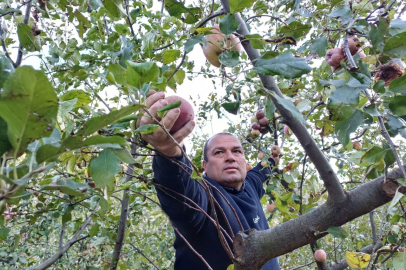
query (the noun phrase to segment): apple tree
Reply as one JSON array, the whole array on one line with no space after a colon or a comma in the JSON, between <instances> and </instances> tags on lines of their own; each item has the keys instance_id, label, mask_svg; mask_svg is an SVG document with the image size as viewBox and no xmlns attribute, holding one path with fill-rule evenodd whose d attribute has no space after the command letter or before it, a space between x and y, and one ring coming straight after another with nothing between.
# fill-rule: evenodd
<instances>
[{"instance_id":1,"label":"apple tree","mask_svg":"<svg viewBox=\"0 0 406 270\"><path fill-rule=\"evenodd\" d=\"M238 135L244 146L248 162L267 164L268 157L273 156L278 163L265 188L267 192L261 201L272 229L264 231L241 231L234 238L228 253L234 263L229 269L258 269L271 258L278 257L282 268L334 269L357 268L382 269L406 269L405 198L406 79L404 75L406 51L406 5L403 1L339 0L279 0L163 1L143 0L5 0L0 3L0 239L0 267L7 269L173 269L173 230L157 199L150 159L156 154L140 135L163 127L158 119L154 125L135 126L139 115L146 113L145 98L150 90L172 93L189 86L186 98L196 106L196 128L190 139L194 147L186 151L195 168L191 177L201 182L202 145L209 135L201 130L212 118L229 119L225 130ZM206 92L198 90L198 85L212 89ZM283 150L276 155L274 145Z\"/></svg>"}]
</instances>

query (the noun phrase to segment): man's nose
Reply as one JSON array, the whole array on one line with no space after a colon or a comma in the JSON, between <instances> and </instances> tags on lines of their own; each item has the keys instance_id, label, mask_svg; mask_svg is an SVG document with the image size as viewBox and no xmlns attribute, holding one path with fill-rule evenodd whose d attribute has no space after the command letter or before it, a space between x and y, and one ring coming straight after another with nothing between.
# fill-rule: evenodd
<instances>
[{"instance_id":1,"label":"man's nose","mask_svg":"<svg viewBox=\"0 0 406 270\"><path fill-rule=\"evenodd\" d=\"M226 156L225 158L227 162L232 162L236 160L234 154L233 155L232 151L226 151Z\"/></svg>"}]
</instances>

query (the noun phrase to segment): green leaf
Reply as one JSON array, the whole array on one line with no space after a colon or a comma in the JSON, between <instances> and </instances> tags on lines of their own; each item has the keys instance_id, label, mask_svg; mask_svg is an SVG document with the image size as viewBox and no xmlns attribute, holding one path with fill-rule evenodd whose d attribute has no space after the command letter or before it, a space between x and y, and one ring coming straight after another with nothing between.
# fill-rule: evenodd
<instances>
[{"instance_id":1,"label":"green leaf","mask_svg":"<svg viewBox=\"0 0 406 270\"><path fill-rule=\"evenodd\" d=\"M322 37L314 40L312 42L310 46L310 51L313 53L317 53L318 56L323 56L327 53L326 52L328 45L327 41L327 37Z\"/></svg>"},{"instance_id":2,"label":"green leaf","mask_svg":"<svg viewBox=\"0 0 406 270\"><path fill-rule=\"evenodd\" d=\"M103 6L103 2L102 4L101 0L89 0L90 8L91 6L92 10L94 10L98 9L98 8Z\"/></svg>"},{"instance_id":3,"label":"green leaf","mask_svg":"<svg viewBox=\"0 0 406 270\"><path fill-rule=\"evenodd\" d=\"M0 55L0 89L2 88L4 83L9 76L10 74L14 72L14 68L10 60L3 55Z\"/></svg>"},{"instance_id":4,"label":"green leaf","mask_svg":"<svg viewBox=\"0 0 406 270\"><path fill-rule=\"evenodd\" d=\"M118 20L124 17L125 13L123 7L123 1L121 0L105 0L103 4L110 18L114 20Z\"/></svg>"},{"instance_id":5,"label":"green leaf","mask_svg":"<svg viewBox=\"0 0 406 270\"><path fill-rule=\"evenodd\" d=\"M224 35L228 35L233 33L233 32L237 31L239 25L237 20L234 16L233 14L229 13L221 19L220 22L219 26L221 31Z\"/></svg>"},{"instance_id":6,"label":"green leaf","mask_svg":"<svg viewBox=\"0 0 406 270\"><path fill-rule=\"evenodd\" d=\"M55 92L52 86L43 72L34 70L32 67L25 66L17 69L8 79L4 85L4 89L0 103L0 117L7 122L8 130L8 137L11 144L18 153L22 153L31 141L45 137L51 134L57 114L58 108L58 100Z\"/></svg>"},{"instance_id":7,"label":"green leaf","mask_svg":"<svg viewBox=\"0 0 406 270\"><path fill-rule=\"evenodd\" d=\"M388 150L389 149L384 149L380 147L376 146L375 146L369 150L365 153L361 159L361 162L367 162L373 164L379 164L384 158Z\"/></svg>"},{"instance_id":8,"label":"green leaf","mask_svg":"<svg viewBox=\"0 0 406 270\"><path fill-rule=\"evenodd\" d=\"M350 22L353 18L353 15L349 5L345 5L345 6L334 9L328 16L331 18L338 18L338 19L341 23L342 24L346 24Z\"/></svg>"},{"instance_id":9,"label":"green leaf","mask_svg":"<svg viewBox=\"0 0 406 270\"><path fill-rule=\"evenodd\" d=\"M336 85L336 90L330 95L331 105L339 105L343 104L352 105L358 105L360 92L361 92L361 88L356 87L352 87L349 85L344 83L340 85Z\"/></svg>"},{"instance_id":10,"label":"green leaf","mask_svg":"<svg viewBox=\"0 0 406 270\"><path fill-rule=\"evenodd\" d=\"M261 35L257 34L249 34L251 35L247 35L243 36L246 37L244 38L250 40L251 45L256 49L263 49L266 43Z\"/></svg>"},{"instance_id":11,"label":"green leaf","mask_svg":"<svg viewBox=\"0 0 406 270\"><path fill-rule=\"evenodd\" d=\"M125 68L118 64L110 64L108 68L109 75L114 77L114 79L117 84L121 84L123 85L127 82L126 73L127 72Z\"/></svg>"},{"instance_id":12,"label":"green leaf","mask_svg":"<svg viewBox=\"0 0 406 270\"><path fill-rule=\"evenodd\" d=\"M240 102L231 102L227 103L222 103L221 105L226 111L235 115L237 115L240 104Z\"/></svg>"},{"instance_id":13,"label":"green leaf","mask_svg":"<svg viewBox=\"0 0 406 270\"><path fill-rule=\"evenodd\" d=\"M129 152L125 149L116 149L116 151L121 161L128 164L135 164L136 162L136 161Z\"/></svg>"},{"instance_id":14,"label":"green leaf","mask_svg":"<svg viewBox=\"0 0 406 270\"><path fill-rule=\"evenodd\" d=\"M197 35L192 37L185 42L185 52L187 53L191 52L196 44L204 44L208 42L204 40L204 35Z\"/></svg>"},{"instance_id":15,"label":"green leaf","mask_svg":"<svg viewBox=\"0 0 406 270\"><path fill-rule=\"evenodd\" d=\"M219 59L220 63L224 65L225 66L232 67L236 66L239 62L239 53L236 51L231 51L227 53L221 53Z\"/></svg>"},{"instance_id":16,"label":"green leaf","mask_svg":"<svg viewBox=\"0 0 406 270\"><path fill-rule=\"evenodd\" d=\"M25 24L21 23L20 23L17 28L17 32L19 40L21 45L29 51L39 51L41 48L41 43L39 37L40 36L35 36L32 34L31 27Z\"/></svg>"},{"instance_id":17,"label":"green leaf","mask_svg":"<svg viewBox=\"0 0 406 270\"><path fill-rule=\"evenodd\" d=\"M402 270L406 269L406 252L402 251L404 252L397 252L393 255L392 259L393 267L394 270Z\"/></svg>"},{"instance_id":18,"label":"green leaf","mask_svg":"<svg viewBox=\"0 0 406 270\"><path fill-rule=\"evenodd\" d=\"M348 236L348 234L344 229L340 227L336 227L332 226L327 229L327 232L331 234L335 237L339 238L344 239Z\"/></svg>"},{"instance_id":19,"label":"green leaf","mask_svg":"<svg viewBox=\"0 0 406 270\"><path fill-rule=\"evenodd\" d=\"M83 196L89 187L87 184L79 183L69 179L62 179L57 181L41 187L41 190L58 190L70 196Z\"/></svg>"},{"instance_id":20,"label":"green leaf","mask_svg":"<svg viewBox=\"0 0 406 270\"><path fill-rule=\"evenodd\" d=\"M363 112L359 110L355 110L355 112L347 119L343 121L337 122L335 126L335 133L337 137L341 144L345 146L349 143L350 139L350 134L355 131L358 127L358 126L362 125L364 121Z\"/></svg>"},{"instance_id":21,"label":"green leaf","mask_svg":"<svg viewBox=\"0 0 406 270\"><path fill-rule=\"evenodd\" d=\"M382 51L384 47L384 38L388 28L388 23L386 18L381 17L379 20L378 26L372 25L371 24L370 38L373 45L373 48L379 52L383 52Z\"/></svg>"},{"instance_id":22,"label":"green leaf","mask_svg":"<svg viewBox=\"0 0 406 270\"><path fill-rule=\"evenodd\" d=\"M5 152L9 151L12 147L12 146L9 141L7 133L7 124L1 117L0 119L0 158Z\"/></svg>"},{"instance_id":23,"label":"green leaf","mask_svg":"<svg viewBox=\"0 0 406 270\"><path fill-rule=\"evenodd\" d=\"M393 114L397 116L401 116L406 115L406 96L396 96L394 97L393 97L389 104L389 107Z\"/></svg>"},{"instance_id":24,"label":"green leaf","mask_svg":"<svg viewBox=\"0 0 406 270\"><path fill-rule=\"evenodd\" d=\"M135 132L140 132L142 134L149 134L153 132L158 129L159 125L151 124L147 124L142 126L141 126L136 129Z\"/></svg>"},{"instance_id":25,"label":"green leaf","mask_svg":"<svg viewBox=\"0 0 406 270\"><path fill-rule=\"evenodd\" d=\"M402 32L388 39L384 47L384 53L390 55L394 57L406 57L406 41L405 43L406 37L406 32Z\"/></svg>"},{"instance_id":26,"label":"green leaf","mask_svg":"<svg viewBox=\"0 0 406 270\"><path fill-rule=\"evenodd\" d=\"M67 92L60 97L60 101L69 101L67 100L77 99L77 101L75 105L75 108L81 107L88 104L92 102L92 100L88 93L87 93L83 90L72 90Z\"/></svg>"},{"instance_id":27,"label":"green leaf","mask_svg":"<svg viewBox=\"0 0 406 270\"><path fill-rule=\"evenodd\" d=\"M179 100L172 102L160 109L155 112L157 112L157 116L160 118L162 118L165 114L168 111L172 109L180 107L181 103L181 101Z\"/></svg>"},{"instance_id":28,"label":"green leaf","mask_svg":"<svg viewBox=\"0 0 406 270\"><path fill-rule=\"evenodd\" d=\"M173 50L169 49L171 50L165 50L164 54L163 55L163 64L168 64L176 60L180 57L180 50Z\"/></svg>"},{"instance_id":29,"label":"green leaf","mask_svg":"<svg viewBox=\"0 0 406 270\"><path fill-rule=\"evenodd\" d=\"M0 227L0 240L6 240L8 235L10 231L10 228L6 227L2 227L1 229Z\"/></svg>"},{"instance_id":30,"label":"green leaf","mask_svg":"<svg viewBox=\"0 0 406 270\"><path fill-rule=\"evenodd\" d=\"M399 132L400 131L405 128L405 127L404 123L400 120L401 119L390 114L387 114L386 117L388 120L386 124L388 127L388 132L392 134L393 136L398 134Z\"/></svg>"},{"instance_id":31,"label":"green leaf","mask_svg":"<svg viewBox=\"0 0 406 270\"><path fill-rule=\"evenodd\" d=\"M97 188L103 188L114 184L115 175L121 171L120 159L116 151L112 149L107 148L100 152L99 157L93 159L90 163L91 174Z\"/></svg>"},{"instance_id":32,"label":"green leaf","mask_svg":"<svg viewBox=\"0 0 406 270\"><path fill-rule=\"evenodd\" d=\"M381 93L381 94L385 93L386 89L385 91L385 82L383 81L378 81L374 84L373 89L376 93Z\"/></svg>"},{"instance_id":33,"label":"green leaf","mask_svg":"<svg viewBox=\"0 0 406 270\"><path fill-rule=\"evenodd\" d=\"M191 24L196 23L200 17L201 13L201 12L200 8L196 7L185 7L185 5L181 2L179 2L175 0L166 0L165 3L165 7L170 15L182 20L184 23Z\"/></svg>"},{"instance_id":34,"label":"green leaf","mask_svg":"<svg viewBox=\"0 0 406 270\"><path fill-rule=\"evenodd\" d=\"M131 69L136 73L137 73L139 77L135 76L134 81L133 80L131 85L138 87L136 88L141 88L144 83L157 82L158 80L159 73L159 69L155 62L150 62L136 63L131 61L127 61L127 69ZM136 80L138 79L139 81Z\"/></svg>"},{"instance_id":35,"label":"green leaf","mask_svg":"<svg viewBox=\"0 0 406 270\"><path fill-rule=\"evenodd\" d=\"M100 225L98 224L94 224L96 225L93 225L89 231L89 236L92 237L97 236L97 235L99 231Z\"/></svg>"},{"instance_id":36,"label":"green leaf","mask_svg":"<svg viewBox=\"0 0 406 270\"><path fill-rule=\"evenodd\" d=\"M406 76L402 76L392 81L389 86L389 90L396 93L406 93ZM383 81L382 83L384 83Z\"/></svg>"},{"instance_id":37,"label":"green leaf","mask_svg":"<svg viewBox=\"0 0 406 270\"><path fill-rule=\"evenodd\" d=\"M287 52L273 58L269 59L260 58L255 64L254 70L261 74L266 75L278 75L283 78L290 79L302 76L301 75L309 73L312 69L306 62L304 58L296 57L295 58L291 52Z\"/></svg>"},{"instance_id":38,"label":"green leaf","mask_svg":"<svg viewBox=\"0 0 406 270\"><path fill-rule=\"evenodd\" d=\"M298 111L296 107L291 100L285 99L282 98L276 95L274 95L274 96L279 104L283 106L286 109L290 111L295 119L303 123L307 124L302 114Z\"/></svg>"},{"instance_id":39,"label":"green leaf","mask_svg":"<svg viewBox=\"0 0 406 270\"><path fill-rule=\"evenodd\" d=\"M367 113L372 116L381 116L381 113L377 110L376 105L377 104L370 104L369 106L365 107L364 108L364 112Z\"/></svg>"},{"instance_id":40,"label":"green leaf","mask_svg":"<svg viewBox=\"0 0 406 270\"><path fill-rule=\"evenodd\" d=\"M391 20L389 27L390 27L389 30L390 35L394 36L395 35L399 33L404 32L406 31L406 21L402 20L399 16L397 19L393 20Z\"/></svg>"},{"instance_id":41,"label":"green leaf","mask_svg":"<svg viewBox=\"0 0 406 270\"><path fill-rule=\"evenodd\" d=\"M145 105L139 104L134 104L129 106L128 106L115 111L110 112L109 114L98 116L93 117L86 122L81 129L77 134L79 136L87 136L98 130L107 126L107 125L112 123L118 120L143 108L145 108Z\"/></svg>"},{"instance_id":42,"label":"green leaf","mask_svg":"<svg viewBox=\"0 0 406 270\"><path fill-rule=\"evenodd\" d=\"M230 0L229 2L230 8L230 12L233 13L237 13L242 11L246 8L250 8L256 0Z\"/></svg>"}]
</instances>

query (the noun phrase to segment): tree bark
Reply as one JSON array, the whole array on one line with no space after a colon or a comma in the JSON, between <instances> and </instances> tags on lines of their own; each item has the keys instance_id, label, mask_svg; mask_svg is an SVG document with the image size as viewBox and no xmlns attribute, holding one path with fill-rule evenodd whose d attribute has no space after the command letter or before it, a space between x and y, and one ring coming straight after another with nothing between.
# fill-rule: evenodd
<instances>
[{"instance_id":1,"label":"tree bark","mask_svg":"<svg viewBox=\"0 0 406 270\"><path fill-rule=\"evenodd\" d=\"M126 223L128 216L128 211L129 199L128 190L123 190L123 198L120 205L122 205L120 219L117 234L116 241L110 266L110 269L116 270L117 267L122 247L124 243L125 232L126 228ZM129 164L127 169L126 178L126 182L132 181L132 176L134 169L134 164ZM131 143L131 155L134 157L136 153L136 145Z\"/></svg>"},{"instance_id":2,"label":"tree bark","mask_svg":"<svg viewBox=\"0 0 406 270\"><path fill-rule=\"evenodd\" d=\"M236 270L259 270L269 260L276 257L290 252L298 248L315 241L326 235L326 230L332 226L340 226L375 209L390 201L394 196L399 185L395 180L402 177L402 171L398 169L388 174L386 180L384 177L380 177L364 184L352 191L347 193L346 200L340 203L335 203L327 202L310 212L270 229L263 231L251 230L238 233L234 239L234 251L236 259L239 265L236 264ZM404 186L399 192L405 193L406 189ZM402 168L406 168L405 164Z\"/></svg>"}]
</instances>

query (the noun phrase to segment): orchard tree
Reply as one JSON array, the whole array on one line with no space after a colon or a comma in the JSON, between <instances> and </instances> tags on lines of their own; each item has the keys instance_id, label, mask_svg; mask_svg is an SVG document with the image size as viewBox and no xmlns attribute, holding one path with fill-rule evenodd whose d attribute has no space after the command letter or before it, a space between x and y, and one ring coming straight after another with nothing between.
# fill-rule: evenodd
<instances>
[{"instance_id":1,"label":"orchard tree","mask_svg":"<svg viewBox=\"0 0 406 270\"><path fill-rule=\"evenodd\" d=\"M332 1L294 0L151 1L107 0L5 0L0 3L0 234L0 266L5 269L173 269L173 229L157 200L153 178L150 159L156 154L139 136L163 127L158 118L155 125L136 127L138 116L146 113L144 102L149 90L175 92L191 81L204 81L204 87L214 89L204 94L194 86L184 98L198 107L196 114L197 127L205 125L213 116L230 119L227 131L237 134L243 143L249 164L261 162L265 167L271 155L279 162L265 187L267 193L261 200L272 228L265 231L242 231L233 237L233 247L227 251L233 263L228 269L258 269L271 258L278 257L283 268L342 269L346 267L376 269L406 269L405 198L406 79L404 75L406 51L405 1L337 0ZM197 129L190 139L195 149L186 149L194 166L193 179L204 182L201 176L202 145L208 136ZM169 104L167 109L186 105L184 101ZM201 59L208 59L202 66Z\"/></svg>"}]
</instances>

